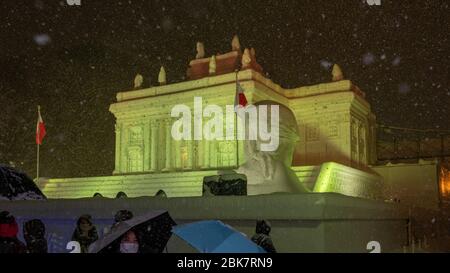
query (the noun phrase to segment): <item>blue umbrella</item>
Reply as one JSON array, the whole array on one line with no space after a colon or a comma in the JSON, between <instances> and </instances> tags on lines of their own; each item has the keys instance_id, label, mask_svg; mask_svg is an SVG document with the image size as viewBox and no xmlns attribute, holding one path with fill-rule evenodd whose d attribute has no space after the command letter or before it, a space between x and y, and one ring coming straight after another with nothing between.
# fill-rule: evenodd
<instances>
[{"instance_id":1,"label":"blue umbrella","mask_svg":"<svg viewBox=\"0 0 450 273\"><path fill-rule=\"evenodd\" d=\"M172 232L184 240L202 253L265 253L267 252L238 231L218 220L209 220L205 221L201 221L173 227Z\"/></svg>"}]
</instances>

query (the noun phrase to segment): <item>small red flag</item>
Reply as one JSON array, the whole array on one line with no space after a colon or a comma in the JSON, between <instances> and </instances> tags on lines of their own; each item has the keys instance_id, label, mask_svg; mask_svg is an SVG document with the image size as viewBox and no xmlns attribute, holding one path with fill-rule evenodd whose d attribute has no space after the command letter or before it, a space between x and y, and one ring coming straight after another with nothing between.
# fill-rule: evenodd
<instances>
[{"instance_id":1,"label":"small red flag","mask_svg":"<svg viewBox=\"0 0 450 273\"><path fill-rule=\"evenodd\" d=\"M41 116L40 109L38 109L38 117L36 131L36 144L41 145L42 143L42 141L46 134L46 131L44 122Z\"/></svg>"},{"instance_id":2,"label":"small red flag","mask_svg":"<svg viewBox=\"0 0 450 273\"><path fill-rule=\"evenodd\" d=\"M244 90L240 84L238 80L237 83L237 85L235 98L235 102L234 105L236 109L236 106L245 107L248 103L246 97L244 93Z\"/></svg>"}]
</instances>

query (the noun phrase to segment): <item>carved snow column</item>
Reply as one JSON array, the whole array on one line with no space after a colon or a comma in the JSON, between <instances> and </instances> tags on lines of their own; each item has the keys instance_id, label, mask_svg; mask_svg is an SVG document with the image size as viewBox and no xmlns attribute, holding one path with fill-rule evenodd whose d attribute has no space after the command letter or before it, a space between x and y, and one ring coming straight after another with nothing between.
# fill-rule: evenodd
<instances>
[{"instance_id":1,"label":"carved snow column","mask_svg":"<svg viewBox=\"0 0 450 273\"><path fill-rule=\"evenodd\" d=\"M367 150L369 154L368 157L369 164L376 164L377 160L376 147L377 146L376 139L376 121L375 116L372 112L371 114L370 112L368 122L369 120L369 126L368 130L369 130L368 134L368 138L367 142L369 146Z\"/></svg>"},{"instance_id":2,"label":"carved snow column","mask_svg":"<svg viewBox=\"0 0 450 273\"><path fill-rule=\"evenodd\" d=\"M157 149L157 170L160 171L165 168L166 145L165 132L165 128L164 121L161 119L157 119L157 124L158 132L156 136L157 140L156 144L158 148Z\"/></svg>"},{"instance_id":3,"label":"carved snow column","mask_svg":"<svg viewBox=\"0 0 450 273\"><path fill-rule=\"evenodd\" d=\"M116 138L115 145L115 169L113 173L113 174L117 174L121 172L121 145L122 137L121 139L122 133L122 124L118 122L115 125L115 134Z\"/></svg>"},{"instance_id":4,"label":"carved snow column","mask_svg":"<svg viewBox=\"0 0 450 273\"><path fill-rule=\"evenodd\" d=\"M358 164L358 121L354 118L352 116L351 121L351 156L352 166L356 167Z\"/></svg>"},{"instance_id":5,"label":"carved snow column","mask_svg":"<svg viewBox=\"0 0 450 273\"><path fill-rule=\"evenodd\" d=\"M196 140L194 140L192 141L193 145L192 164L192 168L193 170L197 170L200 168L201 164L201 162L199 158L199 155L201 148L200 142Z\"/></svg>"},{"instance_id":6,"label":"carved snow column","mask_svg":"<svg viewBox=\"0 0 450 273\"><path fill-rule=\"evenodd\" d=\"M174 161L175 159L174 165L175 169L180 169L182 168L181 157L181 146L182 140L174 140L172 141L174 148Z\"/></svg>"},{"instance_id":7,"label":"carved snow column","mask_svg":"<svg viewBox=\"0 0 450 273\"><path fill-rule=\"evenodd\" d=\"M151 124L151 146L150 153L151 151L150 160L150 171L154 172L157 171L157 162L158 158L157 151L157 142L159 137L158 130L158 125L156 121L152 121Z\"/></svg>"},{"instance_id":8,"label":"carved snow column","mask_svg":"<svg viewBox=\"0 0 450 273\"><path fill-rule=\"evenodd\" d=\"M351 124L352 118L350 114L351 113L345 113L342 118L343 118L341 126L342 134L339 135L343 145L342 150L343 161L341 162L346 165L351 166L352 162L352 138L351 140L352 134L352 122Z\"/></svg>"},{"instance_id":9,"label":"carved snow column","mask_svg":"<svg viewBox=\"0 0 450 273\"><path fill-rule=\"evenodd\" d=\"M151 169L150 158L151 149L150 130L150 124L149 122L145 122L143 130L144 130L143 140L144 158L144 166L143 170L145 171L149 171Z\"/></svg>"},{"instance_id":10,"label":"carved snow column","mask_svg":"<svg viewBox=\"0 0 450 273\"><path fill-rule=\"evenodd\" d=\"M363 165L367 165L366 154L367 156L366 149L367 147L366 142L367 138L366 135L366 131L364 123L359 122L359 132L358 137L359 137L358 141L359 147L358 146L359 154L359 164Z\"/></svg>"},{"instance_id":11,"label":"carved snow column","mask_svg":"<svg viewBox=\"0 0 450 273\"><path fill-rule=\"evenodd\" d=\"M202 141L203 149L203 157L204 159L203 164L203 168L207 169L211 167L210 164L210 143L211 141L205 139Z\"/></svg>"},{"instance_id":12,"label":"carved snow column","mask_svg":"<svg viewBox=\"0 0 450 273\"><path fill-rule=\"evenodd\" d=\"M165 154L166 152L165 159L165 166L163 170L164 171L168 171L172 169L172 144L171 125L171 120L169 119L165 119L164 121L165 135Z\"/></svg>"},{"instance_id":13,"label":"carved snow column","mask_svg":"<svg viewBox=\"0 0 450 273\"><path fill-rule=\"evenodd\" d=\"M194 155L196 159L197 163L196 167L199 168L204 168L204 144L205 140L198 140L196 141L197 151L195 155Z\"/></svg>"},{"instance_id":14,"label":"carved snow column","mask_svg":"<svg viewBox=\"0 0 450 273\"><path fill-rule=\"evenodd\" d=\"M193 168L193 151L194 153L193 144L193 140L188 140L186 141L187 151L187 160L186 169L190 170L191 169Z\"/></svg>"},{"instance_id":15,"label":"carved snow column","mask_svg":"<svg viewBox=\"0 0 450 273\"><path fill-rule=\"evenodd\" d=\"M122 125L121 132L120 154L120 173L124 173L128 172L128 156L129 136L129 131L130 125L128 124L124 124L126 125Z\"/></svg>"},{"instance_id":16,"label":"carved snow column","mask_svg":"<svg viewBox=\"0 0 450 273\"><path fill-rule=\"evenodd\" d=\"M239 131L244 129L241 127L243 127L242 120L239 118L235 117L233 123L234 121L234 128L235 142L234 140L235 151L236 157L235 164L237 167L244 164L246 161L244 147L244 140L239 140Z\"/></svg>"},{"instance_id":17,"label":"carved snow column","mask_svg":"<svg viewBox=\"0 0 450 273\"><path fill-rule=\"evenodd\" d=\"M210 154L209 158L210 162L210 167L215 168L219 165L217 165L218 158L217 147L218 141L216 140L212 140L211 139L209 148L210 150Z\"/></svg>"}]
</instances>

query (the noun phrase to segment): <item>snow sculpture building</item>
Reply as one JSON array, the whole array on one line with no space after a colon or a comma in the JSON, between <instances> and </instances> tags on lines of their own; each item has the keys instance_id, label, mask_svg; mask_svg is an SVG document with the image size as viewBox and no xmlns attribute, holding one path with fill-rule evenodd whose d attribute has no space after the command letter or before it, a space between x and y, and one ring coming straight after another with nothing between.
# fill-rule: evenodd
<instances>
[{"instance_id":1,"label":"snow sculpture building","mask_svg":"<svg viewBox=\"0 0 450 273\"><path fill-rule=\"evenodd\" d=\"M236 140L205 140L175 141L171 136L171 129L175 119L171 117L171 108L180 103L193 108L194 97L202 97L203 106L213 104L223 107L234 104L236 85L236 70L240 69L237 77L250 104L265 100L274 101L289 108L295 116L299 132L299 140L296 145L293 157L292 169L306 187L313 191L321 172L334 172L327 181L321 180L320 191L331 190L352 196L380 197L380 177L363 171L366 166L376 161L375 117L362 91L350 80L334 77L332 82L289 89L285 89L264 76L263 70L256 60L255 49L242 49L234 37L231 52L208 57L198 56L190 62L187 72L187 81L172 84L166 83L170 76L162 67L159 78L164 78L159 86L117 93L117 101L109 107L116 119L115 130L115 163L113 176L63 179L47 179L40 182L43 191L50 198L68 198L89 197L96 193L112 197L120 191L126 192L128 196L154 195L160 190L164 190L169 197L180 196L201 196L203 176L216 174L218 170L236 169L245 162L243 142ZM363 187L356 193L353 183ZM214 63L214 73L211 73L211 57ZM333 162L331 169L329 164L322 168L322 163ZM374 196L370 192L377 192ZM330 183L335 185L329 188Z\"/></svg>"}]
</instances>

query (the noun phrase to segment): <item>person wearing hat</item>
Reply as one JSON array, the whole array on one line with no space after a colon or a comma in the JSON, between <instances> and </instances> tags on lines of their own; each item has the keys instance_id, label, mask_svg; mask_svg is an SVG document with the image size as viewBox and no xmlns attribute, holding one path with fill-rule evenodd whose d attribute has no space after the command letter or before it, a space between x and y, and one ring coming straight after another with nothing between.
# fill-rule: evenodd
<instances>
[{"instance_id":1,"label":"person wearing hat","mask_svg":"<svg viewBox=\"0 0 450 273\"><path fill-rule=\"evenodd\" d=\"M136 234L134 231L121 236L119 240L116 240L108 246L104 248L101 252L104 253L133 253L136 248L134 244L139 244ZM114 232L118 225L122 222L132 219L134 215L131 211L127 210L120 210L116 212L114 218L114 222L112 226L108 230L104 230L104 234L111 232Z\"/></svg>"},{"instance_id":2,"label":"person wearing hat","mask_svg":"<svg viewBox=\"0 0 450 273\"><path fill-rule=\"evenodd\" d=\"M253 242L260 246L269 253L276 253L276 250L269 234L271 230L271 226L268 220L258 220L256 226L256 233L251 239Z\"/></svg>"},{"instance_id":3,"label":"person wearing hat","mask_svg":"<svg viewBox=\"0 0 450 273\"><path fill-rule=\"evenodd\" d=\"M0 214L0 253L26 253L26 248L24 244L19 240L18 240L17 236L19 229L16 221L13 215L12 215L7 211L1 211Z\"/></svg>"},{"instance_id":4,"label":"person wearing hat","mask_svg":"<svg viewBox=\"0 0 450 273\"><path fill-rule=\"evenodd\" d=\"M96 227L92 224L92 218L91 216L86 214L79 217L77 221L77 226L73 233L72 237L72 241L76 241L80 244L81 252L82 253L87 253L89 245L96 241L98 239L98 235Z\"/></svg>"},{"instance_id":5,"label":"person wearing hat","mask_svg":"<svg viewBox=\"0 0 450 273\"><path fill-rule=\"evenodd\" d=\"M23 227L23 231L25 242L26 240L27 253L47 253L48 249L47 242L45 238L45 226L41 220L37 219L33 219L24 223Z\"/></svg>"}]
</instances>

